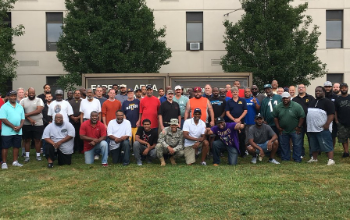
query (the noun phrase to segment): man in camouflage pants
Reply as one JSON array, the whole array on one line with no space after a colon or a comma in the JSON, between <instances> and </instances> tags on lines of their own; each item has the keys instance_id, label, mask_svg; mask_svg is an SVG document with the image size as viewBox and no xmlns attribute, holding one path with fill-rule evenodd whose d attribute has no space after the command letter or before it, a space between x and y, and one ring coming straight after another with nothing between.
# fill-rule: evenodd
<instances>
[{"instance_id":1,"label":"man in camouflage pants","mask_svg":"<svg viewBox=\"0 0 350 220\"><path fill-rule=\"evenodd\" d=\"M157 156L160 160L161 162L161 166L165 166L166 164L164 158L164 154L169 154L170 156L170 161L172 165L176 165L175 159L184 155L183 148L183 134L182 130L179 129L178 119L172 118L169 123L170 127L163 128L163 130L159 135L158 142L156 146L155 146L157 154Z\"/></svg>"}]
</instances>

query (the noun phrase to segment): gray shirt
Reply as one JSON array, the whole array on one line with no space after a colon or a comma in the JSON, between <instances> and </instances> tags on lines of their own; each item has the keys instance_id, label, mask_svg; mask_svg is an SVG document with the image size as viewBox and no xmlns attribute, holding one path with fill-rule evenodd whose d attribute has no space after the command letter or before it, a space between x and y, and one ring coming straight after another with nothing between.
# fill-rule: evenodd
<instances>
[{"instance_id":1,"label":"gray shirt","mask_svg":"<svg viewBox=\"0 0 350 220\"><path fill-rule=\"evenodd\" d=\"M262 125L259 129L256 125L251 126L249 130L248 136L248 140L251 139L253 139L254 143L258 144L262 144L271 139L275 133L269 125L263 124Z\"/></svg>"},{"instance_id":2,"label":"gray shirt","mask_svg":"<svg viewBox=\"0 0 350 220\"><path fill-rule=\"evenodd\" d=\"M25 113L29 113L34 111L36 110L38 106L40 106L44 107L44 104L41 98L37 98L36 96L33 100L31 100L27 97L28 98L25 98L20 101L20 105L22 105ZM41 112L39 114L30 116L29 117L35 121L35 126L43 126L43 116ZM31 123L26 119L24 123L24 125L31 125Z\"/></svg>"},{"instance_id":3,"label":"gray shirt","mask_svg":"<svg viewBox=\"0 0 350 220\"><path fill-rule=\"evenodd\" d=\"M63 122L62 126L58 126L53 122L46 127L43 134L42 139L49 138L54 142L56 143L68 136L74 137L72 139L64 143L59 147L60 151L64 154L72 154L73 152L74 144L75 130L72 124L68 122Z\"/></svg>"},{"instance_id":4,"label":"gray shirt","mask_svg":"<svg viewBox=\"0 0 350 220\"><path fill-rule=\"evenodd\" d=\"M121 103L122 105L124 101L128 99L127 94L123 95L121 94L117 94L115 97L115 99L119 100Z\"/></svg>"}]
</instances>

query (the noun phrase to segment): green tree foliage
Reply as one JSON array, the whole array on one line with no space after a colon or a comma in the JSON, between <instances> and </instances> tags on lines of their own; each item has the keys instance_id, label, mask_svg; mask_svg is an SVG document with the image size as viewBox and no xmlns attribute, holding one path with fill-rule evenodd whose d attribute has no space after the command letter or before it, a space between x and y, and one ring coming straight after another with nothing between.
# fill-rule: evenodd
<instances>
[{"instance_id":1,"label":"green tree foliage","mask_svg":"<svg viewBox=\"0 0 350 220\"><path fill-rule=\"evenodd\" d=\"M146 5L145 0L65 0L68 15L64 20L63 33L57 44L57 56L67 72L71 74L96 73L147 73L158 72L162 65L170 64L168 60L171 56L171 49L166 47L165 41L161 40L165 35L165 27L157 30L155 28L153 13ZM80 81L75 83L80 85Z\"/></svg>"},{"instance_id":2,"label":"green tree foliage","mask_svg":"<svg viewBox=\"0 0 350 220\"><path fill-rule=\"evenodd\" d=\"M306 3L293 8L290 4L293 0L246 0L241 2L245 13L236 24L225 20L226 34L223 41L226 45L227 54L222 57L221 63L224 71L229 72L252 72L254 77L254 83L261 88L263 84L269 83L275 78L281 86L295 85L301 83L309 85L310 81L325 74L326 64L322 64L316 55L318 39L320 33L317 26L310 27L313 18L304 14L308 6Z\"/></svg>"},{"instance_id":3,"label":"green tree foliage","mask_svg":"<svg viewBox=\"0 0 350 220\"><path fill-rule=\"evenodd\" d=\"M9 25L9 18L7 13L11 11L16 0L0 0L0 86L1 84L0 91L3 94L9 91L6 91L7 87L3 85L6 85L8 81L12 81L17 76L16 69L18 65L18 61L14 57L16 53L12 40L13 36L20 36L24 34L24 29L23 25L19 25L16 27L11 28Z\"/></svg>"}]
</instances>

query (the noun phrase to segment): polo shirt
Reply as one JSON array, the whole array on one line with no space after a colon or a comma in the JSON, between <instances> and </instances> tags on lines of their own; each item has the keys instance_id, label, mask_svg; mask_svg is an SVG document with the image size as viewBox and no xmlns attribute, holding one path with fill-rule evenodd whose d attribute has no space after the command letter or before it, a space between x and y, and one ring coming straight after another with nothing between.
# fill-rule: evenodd
<instances>
[{"instance_id":1,"label":"polo shirt","mask_svg":"<svg viewBox=\"0 0 350 220\"><path fill-rule=\"evenodd\" d=\"M184 116L186 109L186 105L189 99L187 99L189 98L183 95L181 95L181 96L178 100L175 95L173 98L173 101L177 102L179 105L180 109L181 117L184 118Z\"/></svg>"},{"instance_id":2,"label":"polo shirt","mask_svg":"<svg viewBox=\"0 0 350 220\"><path fill-rule=\"evenodd\" d=\"M81 124L81 125L79 133L81 135L87 136L91 138L95 138L98 139L104 136L107 136L107 131L105 126L102 122L98 121L97 122L95 126L92 126L91 121L89 120L86 121ZM88 144L91 142L89 141L84 140L84 152L92 149L95 147Z\"/></svg>"},{"instance_id":3,"label":"polo shirt","mask_svg":"<svg viewBox=\"0 0 350 220\"><path fill-rule=\"evenodd\" d=\"M298 103L291 101L290 100L290 104L287 107L282 104L284 103L279 103L278 105L274 107L273 116L273 117L278 119L280 127L283 129L283 133L294 133L295 129L298 125L300 117L301 118L305 118L305 114L303 108Z\"/></svg>"},{"instance_id":4,"label":"polo shirt","mask_svg":"<svg viewBox=\"0 0 350 220\"><path fill-rule=\"evenodd\" d=\"M128 99L127 92L125 95L119 94L116 95L115 98L116 99L120 101L122 105L123 103L123 102L127 100Z\"/></svg>"},{"instance_id":5,"label":"polo shirt","mask_svg":"<svg viewBox=\"0 0 350 220\"><path fill-rule=\"evenodd\" d=\"M206 126L205 122L200 119L197 125L195 123L193 118L185 120L183 127L183 131L185 131L189 132L189 136L192 137L197 138L201 137L201 135L205 134ZM197 142L192 140L186 139L184 139L184 147L194 146L193 145Z\"/></svg>"},{"instance_id":6,"label":"polo shirt","mask_svg":"<svg viewBox=\"0 0 350 220\"><path fill-rule=\"evenodd\" d=\"M245 124L250 125L254 125L255 123L255 115L257 114L256 109L256 105L253 101L253 97L249 97L251 98L246 99L248 98L245 99L247 104L247 110L248 110L244 120L245 120ZM256 100L258 105L259 105L259 102L257 98Z\"/></svg>"},{"instance_id":7,"label":"polo shirt","mask_svg":"<svg viewBox=\"0 0 350 220\"><path fill-rule=\"evenodd\" d=\"M21 120L23 120L25 119L24 110L22 106L17 103L16 102L16 106L14 108L10 103L10 101L8 101L3 105L1 106L0 111L0 119L6 119L12 124L15 126L20 126L21 122ZM2 126L1 135L4 136L18 135L22 135L22 129L17 133L10 127L6 125L2 122Z\"/></svg>"},{"instance_id":8,"label":"polo shirt","mask_svg":"<svg viewBox=\"0 0 350 220\"><path fill-rule=\"evenodd\" d=\"M315 99L312 95L306 94L305 95L302 99L299 95L292 99L292 101L296 102L301 105L306 115L307 113L307 112L310 102L314 100Z\"/></svg>"},{"instance_id":9,"label":"polo shirt","mask_svg":"<svg viewBox=\"0 0 350 220\"><path fill-rule=\"evenodd\" d=\"M132 134L131 129L131 123L127 119L123 119L123 122L120 124L117 123L117 120L111 120L108 125L107 130L107 134L108 136L112 135L115 137L119 138L123 136L129 136L129 138ZM120 147L120 143L116 143L114 140L110 140L110 150L114 150Z\"/></svg>"},{"instance_id":10,"label":"polo shirt","mask_svg":"<svg viewBox=\"0 0 350 220\"><path fill-rule=\"evenodd\" d=\"M5 104L2 98L0 96L0 109L2 105ZM1 131L1 127L2 123L0 123L0 129Z\"/></svg>"},{"instance_id":11,"label":"polo shirt","mask_svg":"<svg viewBox=\"0 0 350 220\"><path fill-rule=\"evenodd\" d=\"M163 126L168 127L169 125L170 119L175 118L177 118L181 115L179 105L178 103L173 101L171 104L169 101L164 101L160 106L159 110L158 115L161 115L163 120Z\"/></svg>"},{"instance_id":12,"label":"polo shirt","mask_svg":"<svg viewBox=\"0 0 350 220\"><path fill-rule=\"evenodd\" d=\"M88 119L90 119L90 115L92 111L95 111L99 113L101 112L101 105L99 100L95 98L93 98L93 100L91 102L87 99L83 99L81 102L79 111L84 114L83 118Z\"/></svg>"},{"instance_id":13,"label":"polo shirt","mask_svg":"<svg viewBox=\"0 0 350 220\"><path fill-rule=\"evenodd\" d=\"M237 101L237 102L232 99L228 100L226 104L226 111L229 111L231 115L235 118L237 118L241 116L243 114L244 110L247 110L247 104L245 99L239 97Z\"/></svg>"},{"instance_id":14,"label":"polo shirt","mask_svg":"<svg viewBox=\"0 0 350 220\"><path fill-rule=\"evenodd\" d=\"M64 123L60 126L57 125L53 122L46 127L43 133L42 139L46 139L47 138L51 139L54 143L56 143L68 136L73 137L72 139L66 142L61 144L59 148L62 153L65 154L72 154L73 152L74 144L75 130L72 124L68 122L62 122Z\"/></svg>"}]
</instances>

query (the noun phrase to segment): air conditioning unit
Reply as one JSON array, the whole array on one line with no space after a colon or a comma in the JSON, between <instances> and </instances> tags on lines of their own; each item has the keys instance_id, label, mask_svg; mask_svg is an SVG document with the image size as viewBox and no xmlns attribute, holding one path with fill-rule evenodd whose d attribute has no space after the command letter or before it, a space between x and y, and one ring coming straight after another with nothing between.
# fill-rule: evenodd
<instances>
[{"instance_id":1,"label":"air conditioning unit","mask_svg":"<svg viewBox=\"0 0 350 220\"><path fill-rule=\"evenodd\" d=\"M200 43L190 43L190 50L196 51L200 50Z\"/></svg>"}]
</instances>

